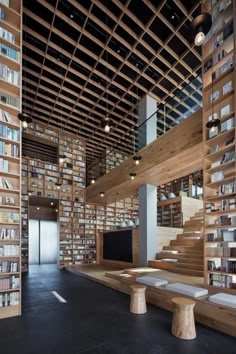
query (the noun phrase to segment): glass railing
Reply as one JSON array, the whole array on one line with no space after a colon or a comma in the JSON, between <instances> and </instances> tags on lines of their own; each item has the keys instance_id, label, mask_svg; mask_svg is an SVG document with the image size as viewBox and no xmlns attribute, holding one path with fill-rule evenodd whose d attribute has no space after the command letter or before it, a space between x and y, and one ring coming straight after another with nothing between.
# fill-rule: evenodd
<instances>
[{"instance_id":1,"label":"glass railing","mask_svg":"<svg viewBox=\"0 0 236 354\"><path fill-rule=\"evenodd\" d=\"M88 166L87 167L87 186L91 184L93 180L96 180L118 166L127 159L132 156L137 155L138 151L145 146L145 125L151 120L155 120L156 132L157 130L156 138L158 138L177 125L197 111L202 108L202 80L200 75L193 78L193 80L180 88L176 89L173 96L168 99L165 103L161 103L157 105L157 110L142 123L137 127L131 129L129 133L123 136L109 149L104 150L102 155Z\"/></svg>"}]
</instances>

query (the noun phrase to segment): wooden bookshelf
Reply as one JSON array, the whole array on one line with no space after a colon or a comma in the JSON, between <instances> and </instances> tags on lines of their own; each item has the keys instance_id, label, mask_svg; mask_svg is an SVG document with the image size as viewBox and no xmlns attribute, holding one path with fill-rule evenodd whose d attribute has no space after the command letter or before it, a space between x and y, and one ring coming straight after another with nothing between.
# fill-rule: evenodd
<instances>
[{"instance_id":1,"label":"wooden bookshelf","mask_svg":"<svg viewBox=\"0 0 236 354\"><path fill-rule=\"evenodd\" d=\"M203 5L202 10L212 13L213 19L212 28L203 46L203 101L204 105L203 114L204 160L204 225L205 245L204 249L205 261L205 285L211 288L221 288L221 290L235 294L236 286L236 201L235 148L235 75L235 34L232 30L235 26L236 6L233 1L220 0L211 8L212 1L208 0ZM220 119L220 124L216 127L208 129L205 124L214 118Z\"/></svg>"},{"instance_id":2,"label":"wooden bookshelf","mask_svg":"<svg viewBox=\"0 0 236 354\"><path fill-rule=\"evenodd\" d=\"M22 162L22 204L24 211L22 218L22 269L28 270L28 206L30 197L44 197L58 200L59 244L58 266L61 268L68 265L94 263L96 262L96 236L98 232L106 230L116 229L120 224L122 220L131 220L134 222L138 212L138 205L137 198L132 197L111 206L104 206L86 202L85 187L86 170L85 145L83 141L68 134L59 132L39 124L32 123L23 134L27 141L34 140L39 140L38 144L56 144L58 153L58 157L65 154L66 158L62 163L57 158L57 163L47 162L34 157L23 157ZM60 189L54 184L59 182L61 183ZM45 159L50 159L50 155L45 155Z\"/></svg>"},{"instance_id":3,"label":"wooden bookshelf","mask_svg":"<svg viewBox=\"0 0 236 354\"><path fill-rule=\"evenodd\" d=\"M20 250L21 244L21 215L23 208L21 208L21 128L17 115L20 111L21 93L20 81L21 65L21 24L22 20L21 11L21 2L10 1L9 5L0 3L1 18L0 23L0 87L0 190L0 318L16 316L21 314L21 254Z\"/></svg>"}]
</instances>

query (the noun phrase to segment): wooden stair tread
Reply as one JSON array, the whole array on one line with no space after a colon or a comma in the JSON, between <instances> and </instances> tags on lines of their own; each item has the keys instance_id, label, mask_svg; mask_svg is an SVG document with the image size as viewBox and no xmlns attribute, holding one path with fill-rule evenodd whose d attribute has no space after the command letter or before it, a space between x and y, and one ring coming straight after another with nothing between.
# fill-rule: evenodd
<instances>
[{"instance_id":1,"label":"wooden stair tread","mask_svg":"<svg viewBox=\"0 0 236 354\"><path fill-rule=\"evenodd\" d=\"M202 264L186 263L176 262L172 262L172 268L176 267L179 268L198 270L202 270L203 272L204 268L204 265Z\"/></svg>"},{"instance_id":2,"label":"wooden stair tread","mask_svg":"<svg viewBox=\"0 0 236 354\"><path fill-rule=\"evenodd\" d=\"M176 268L171 267L167 270L173 272L173 273L177 273L182 274L194 276L203 277L204 275L204 271L188 269Z\"/></svg>"},{"instance_id":3,"label":"wooden stair tread","mask_svg":"<svg viewBox=\"0 0 236 354\"><path fill-rule=\"evenodd\" d=\"M202 261L203 261L203 255L201 255L194 253L190 254L182 253L175 254L163 253L158 253L156 257L159 259L163 258L163 255L166 259L168 255L169 258L184 259L189 260L193 259L197 261L197 260Z\"/></svg>"}]
</instances>

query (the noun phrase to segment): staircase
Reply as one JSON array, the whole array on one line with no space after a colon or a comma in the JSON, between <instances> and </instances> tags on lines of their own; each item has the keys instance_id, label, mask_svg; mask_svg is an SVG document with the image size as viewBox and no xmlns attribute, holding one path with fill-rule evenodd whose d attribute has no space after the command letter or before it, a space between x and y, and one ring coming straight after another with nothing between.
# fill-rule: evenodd
<instances>
[{"instance_id":1,"label":"staircase","mask_svg":"<svg viewBox=\"0 0 236 354\"><path fill-rule=\"evenodd\" d=\"M162 251L157 254L157 261L150 261L148 266L164 269L176 273L195 276L204 276L203 245L203 212L199 211L188 221L186 221L183 227L183 233L177 235L177 240L171 240L169 246L164 246Z\"/></svg>"}]
</instances>

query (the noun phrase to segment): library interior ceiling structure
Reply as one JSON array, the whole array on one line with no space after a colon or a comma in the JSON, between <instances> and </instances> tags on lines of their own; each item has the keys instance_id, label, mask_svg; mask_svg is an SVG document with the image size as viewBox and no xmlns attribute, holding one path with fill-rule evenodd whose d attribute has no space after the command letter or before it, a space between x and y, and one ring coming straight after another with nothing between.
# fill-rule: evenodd
<instances>
[{"instance_id":1,"label":"library interior ceiling structure","mask_svg":"<svg viewBox=\"0 0 236 354\"><path fill-rule=\"evenodd\" d=\"M22 99L23 111L33 117L34 123L44 123L52 127L75 134L86 140L87 160L88 164L100 156L107 149L119 147L119 150L130 155L134 152L134 131L138 124L137 106L143 96L147 94L154 98L157 102L158 115L157 134L160 135L200 108L202 104L202 83L201 72L202 68L201 47L195 46L190 27L191 22L201 11L200 0L161 1L135 0L100 0L39 0L37 1L23 1L23 95ZM109 134L104 129L104 121L107 117L112 124Z\"/></svg>"}]
</instances>

